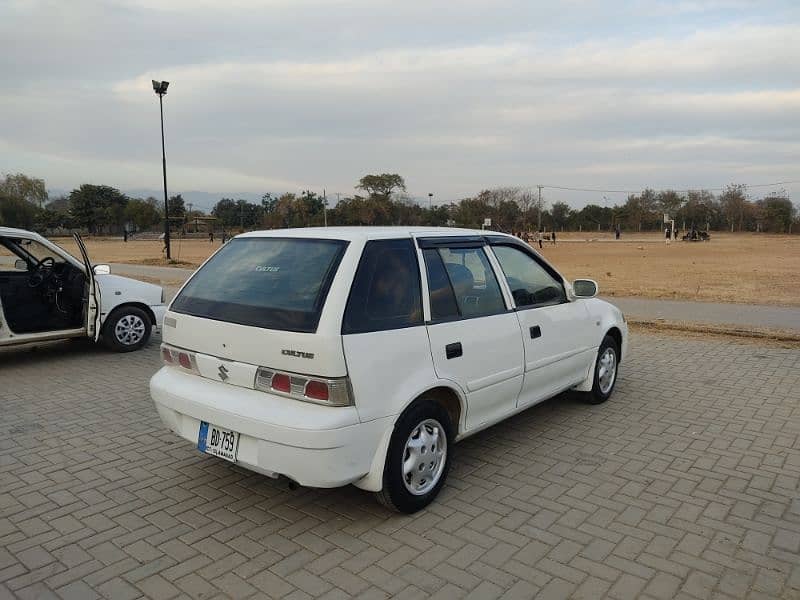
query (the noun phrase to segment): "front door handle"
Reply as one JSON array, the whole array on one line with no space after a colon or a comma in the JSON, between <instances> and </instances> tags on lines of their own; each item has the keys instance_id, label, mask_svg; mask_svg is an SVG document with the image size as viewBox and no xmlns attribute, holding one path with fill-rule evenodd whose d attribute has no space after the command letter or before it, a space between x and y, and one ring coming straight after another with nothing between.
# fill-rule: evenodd
<instances>
[{"instance_id":1,"label":"front door handle","mask_svg":"<svg viewBox=\"0 0 800 600\"><path fill-rule=\"evenodd\" d=\"M456 343L447 344L445 348L446 352L446 358L450 359L463 356L463 351L462 346L460 342L454 342Z\"/></svg>"},{"instance_id":2,"label":"front door handle","mask_svg":"<svg viewBox=\"0 0 800 600\"><path fill-rule=\"evenodd\" d=\"M540 326L536 325L537 326L531 326L530 329L530 337L533 339L541 337L541 330Z\"/></svg>"}]
</instances>

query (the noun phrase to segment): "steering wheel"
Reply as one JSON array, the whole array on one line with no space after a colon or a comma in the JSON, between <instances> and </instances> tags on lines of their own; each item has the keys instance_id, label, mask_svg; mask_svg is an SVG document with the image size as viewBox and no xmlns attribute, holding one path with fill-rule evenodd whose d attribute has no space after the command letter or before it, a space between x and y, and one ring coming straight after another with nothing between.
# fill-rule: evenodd
<instances>
[{"instance_id":1,"label":"steering wheel","mask_svg":"<svg viewBox=\"0 0 800 600\"><path fill-rule=\"evenodd\" d=\"M55 261L53 257L47 256L38 261L33 270L33 272L29 277L28 282L28 286L32 288L36 288L40 286L51 277L53 271L52 271Z\"/></svg>"}]
</instances>

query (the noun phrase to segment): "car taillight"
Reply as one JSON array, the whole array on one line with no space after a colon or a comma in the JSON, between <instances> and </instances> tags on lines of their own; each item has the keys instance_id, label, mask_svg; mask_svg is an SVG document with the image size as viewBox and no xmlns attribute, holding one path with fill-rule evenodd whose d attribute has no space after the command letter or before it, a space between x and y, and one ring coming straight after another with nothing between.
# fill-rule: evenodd
<instances>
[{"instance_id":1,"label":"car taillight","mask_svg":"<svg viewBox=\"0 0 800 600\"><path fill-rule=\"evenodd\" d=\"M172 347L166 344L161 344L161 350L162 360L165 365L172 366L177 366L191 373L199 375L199 370L197 366L196 358L194 353Z\"/></svg>"},{"instance_id":2,"label":"car taillight","mask_svg":"<svg viewBox=\"0 0 800 600\"><path fill-rule=\"evenodd\" d=\"M329 399L329 391L328 384L322 381L311 380L307 382L305 389L305 395L309 398L327 402Z\"/></svg>"},{"instance_id":3,"label":"car taillight","mask_svg":"<svg viewBox=\"0 0 800 600\"><path fill-rule=\"evenodd\" d=\"M161 350L162 359L165 364L170 365L174 364L174 361L170 349L162 345Z\"/></svg>"},{"instance_id":4,"label":"car taillight","mask_svg":"<svg viewBox=\"0 0 800 600\"><path fill-rule=\"evenodd\" d=\"M178 361L181 367L185 369L191 369L191 362L188 354L184 352L178 352Z\"/></svg>"},{"instance_id":5,"label":"car taillight","mask_svg":"<svg viewBox=\"0 0 800 600\"><path fill-rule=\"evenodd\" d=\"M264 367L260 367L257 372L255 380L256 389L285 396L299 400L332 406L349 406L353 404L348 377L328 379L293 373L278 371Z\"/></svg>"},{"instance_id":6,"label":"car taillight","mask_svg":"<svg viewBox=\"0 0 800 600\"><path fill-rule=\"evenodd\" d=\"M285 393L291 393L291 381L290 377L286 374L279 373L275 373L272 377L271 383L271 387L273 390Z\"/></svg>"}]
</instances>

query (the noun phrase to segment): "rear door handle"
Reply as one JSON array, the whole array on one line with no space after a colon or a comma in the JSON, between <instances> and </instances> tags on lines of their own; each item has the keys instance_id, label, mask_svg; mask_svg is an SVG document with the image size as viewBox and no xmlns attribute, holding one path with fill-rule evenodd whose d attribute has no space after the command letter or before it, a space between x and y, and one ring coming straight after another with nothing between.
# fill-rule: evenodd
<instances>
[{"instance_id":1,"label":"rear door handle","mask_svg":"<svg viewBox=\"0 0 800 600\"><path fill-rule=\"evenodd\" d=\"M530 337L533 339L541 337L541 330L540 326L536 325L537 326L531 326L530 329Z\"/></svg>"},{"instance_id":2,"label":"rear door handle","mask_svg":"<svg viewBox=\"0 0 800 600\"><path fill-rule=\"evenodd\" d=\"M456 343L447 344L445 348L446 352L446 358L450 359L463 356L463 351L462 346L460 342L454 342Z\"/></svg>"}]
</instances>

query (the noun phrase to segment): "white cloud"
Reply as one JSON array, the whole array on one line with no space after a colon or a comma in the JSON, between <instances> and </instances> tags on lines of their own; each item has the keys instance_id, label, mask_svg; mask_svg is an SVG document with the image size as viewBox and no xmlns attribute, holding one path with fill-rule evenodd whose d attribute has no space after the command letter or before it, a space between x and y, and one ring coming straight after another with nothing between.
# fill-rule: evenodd
<instances>
[{"instance_id":1,"label":"white cloud","mask_svg":"<svg viewBox=\"0 0 800 600\"><path fill-rule=\"evenodd\" d=\"M800 30L796 7L732 2L700 3L574 2L566 7L512 0L492 6L477 0L444 7L426 2L233 1L137 0L113 3L78 0L69 15L56 3L29 3L24 10L0 8L0 36L12 41L8 59L0 65L0 77L15 84L0 91L0 140L7 140L0 159L20 170L39 168L60 187L74 186L70 173L96 172L110 182L160 176L151 158L158 153L157 102L149 80L166 79L172 82L165 103L170 180L179 188L252 189L324 186L347 192L363 173L373 170L401 171L410 183L448 199L492 184L534 184L543 180L585 186L685 185L732 180L743 173L800 180L799 167L786 157L800 152L800 61ZM40 27L26 30L19 25L35 17ZM59 19L69 19L70 28L59 27ZM55 168L58 159L71 167Z\"/></svg>"}]
</instances>

